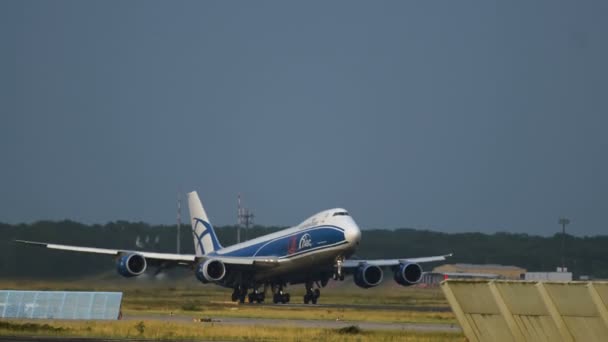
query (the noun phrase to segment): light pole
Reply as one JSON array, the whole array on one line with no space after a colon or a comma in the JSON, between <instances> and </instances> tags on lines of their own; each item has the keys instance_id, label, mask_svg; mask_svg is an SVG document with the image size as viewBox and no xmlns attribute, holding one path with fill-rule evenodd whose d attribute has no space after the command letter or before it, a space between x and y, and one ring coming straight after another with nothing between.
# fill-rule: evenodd
<instances>
[{"instance_id":1,"label":"light pole","mask_svg":"<svg viewBox=\"0 0 608 342\"><path fill-rule=\"evenodd\" d=\"M570 222L569 218L561 217L558 222L562 227L562 247L561 245L562 254L561 258L562 272L565 272L565 231L566 227Z\"/></svg>"}]
</instances>

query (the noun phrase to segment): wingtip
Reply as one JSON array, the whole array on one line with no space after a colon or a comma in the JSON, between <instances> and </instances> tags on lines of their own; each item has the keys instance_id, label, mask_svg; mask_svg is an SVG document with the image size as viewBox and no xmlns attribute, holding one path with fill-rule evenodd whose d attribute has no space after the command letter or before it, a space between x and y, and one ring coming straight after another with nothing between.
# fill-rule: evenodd
<instances>
[{"instance_id":1,"label":"wingtip","mask_svg":"<svg viewBox=\"0 0 608 342\"><path fill-rule=\"evenodd\" d=\"M47 243L24 240L16 239L12 242L18 243L30 245L41 246L47 246Z\"/></svg>"}]
</instances>

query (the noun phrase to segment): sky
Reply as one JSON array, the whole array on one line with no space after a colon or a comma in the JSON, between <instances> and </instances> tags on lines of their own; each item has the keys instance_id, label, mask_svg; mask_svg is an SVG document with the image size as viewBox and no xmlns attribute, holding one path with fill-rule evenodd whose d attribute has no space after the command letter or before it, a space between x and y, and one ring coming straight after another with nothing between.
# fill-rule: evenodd
<instances>
[{"instance_id":1,"label":"sky","mask_svg":"<svg viewBox=\"0 0 608 342\"><path fill-rule=\"evenodd\" d=\"M254 212L258 225L294 225L324 208L346 207L362 229L411 227L446 232L507 232L551 235L559 231L558 218L566 215L571 221L567 231L577 236L608 234L608 11L605 1L54 1L1 1L0 7L0 222L12 223L70 219L89 224L119 220L142 221L154 224L175 223L177 193L197 190L214 225L235 224L237 193Z\"/></svg>"}]
</instances>

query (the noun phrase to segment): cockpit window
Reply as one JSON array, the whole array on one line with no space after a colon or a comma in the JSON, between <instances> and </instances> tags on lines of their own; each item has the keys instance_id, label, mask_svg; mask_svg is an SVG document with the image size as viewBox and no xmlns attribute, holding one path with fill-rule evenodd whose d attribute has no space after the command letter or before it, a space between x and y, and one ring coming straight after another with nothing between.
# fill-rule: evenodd
<instances>
[{"instance_id":1,"label":"cockpit window","mask_svg":"<svg viewBox=\"0 0 608 342\"><path fill-rule=\"evenodd\" d=\"M332 215L335 216L349 216L348 212L336 212Z\"/></svg>"}]
</instances>

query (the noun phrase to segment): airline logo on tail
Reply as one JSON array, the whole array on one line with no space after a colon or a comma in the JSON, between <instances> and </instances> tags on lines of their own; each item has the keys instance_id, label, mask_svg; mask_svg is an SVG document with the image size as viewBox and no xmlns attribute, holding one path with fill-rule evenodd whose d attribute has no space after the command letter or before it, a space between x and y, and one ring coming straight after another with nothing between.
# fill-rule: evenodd
<instances>
[{"instance_id":1,"label":"airline logo on tail","mask_svg":"<svg viewBox=\"0 0 608 342\"><path fill-rule=\"evenodd\" d=\"M222 248L219 243L218 239L215 235L211 224L199 218L193 218L193 228L192 232L194 236L195 240L195 247L197 254L204 255L211 252L218 250ZM199 224L203 226L204 227L199 227ZM208 236L208 238L204 238Z\"/></svg>"},{"instance_id":2,"label":"airline logo on tail","mask_svg":"<svg viewBox=\"0 0 608 342\"><path fill-rule=\"evenodd\" d=\"M222 248L216 235L199 198L197 192L192 192L188 194L188 203L190 212L195 251L196 256L202 256L218 250Z\"/></svg>"}]
</instances>

